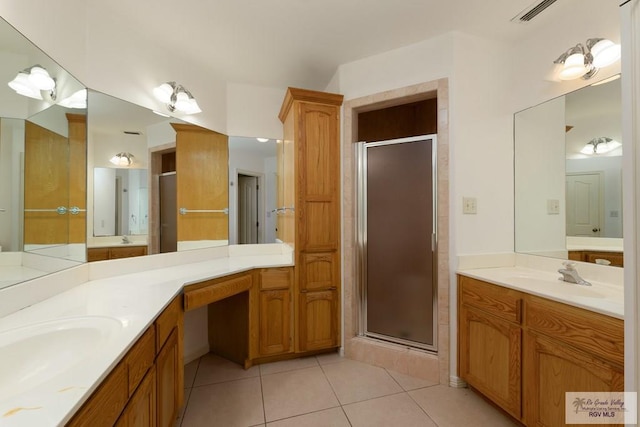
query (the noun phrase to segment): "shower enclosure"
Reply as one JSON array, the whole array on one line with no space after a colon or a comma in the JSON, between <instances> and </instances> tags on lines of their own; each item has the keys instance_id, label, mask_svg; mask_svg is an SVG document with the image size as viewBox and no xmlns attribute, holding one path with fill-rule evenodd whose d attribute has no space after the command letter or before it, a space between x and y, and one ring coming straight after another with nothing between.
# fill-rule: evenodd
<instances>
[{"instance_id":1,"label":"shower enclosure","mask_svg":"<svg viewBox=\"0 0 640 427\"><path fill-rule=\"evenodd\" d=\"M374 142L361 142L356 144L358 168L357 190L358 196L358 212L357 216L358 238L360 301L360 335L433 351L437 350L437 285L436 186L436 135L422 136Z\"/></svg>"}]
</instances>

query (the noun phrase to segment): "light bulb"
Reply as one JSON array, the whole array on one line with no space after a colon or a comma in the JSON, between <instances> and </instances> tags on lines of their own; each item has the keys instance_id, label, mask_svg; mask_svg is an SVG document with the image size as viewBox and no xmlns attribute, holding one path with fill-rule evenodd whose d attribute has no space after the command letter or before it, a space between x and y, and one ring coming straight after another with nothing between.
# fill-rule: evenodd
<instances>
[{"instance_id":1,"label":"light bulb","mask_svg":"<svg viewBox=\"0 0 640 427\"><path fill-rule=\"evenodd\" d=\"M182 91L178 92L176 96L175 107L176 109L182 112L187 112L191 108L191 104L190 104L188 95L185 92Z\"/></svg>"},{"instance_id":2,"label":"light bulb","mask_svg":"<svg viewBox=\"0 0 640 427\"><path fill-rule=\"evenodd\" d=\"M621 56L621 45L613 43L612 41L605 39L598 41L591 49L591 52L593 56L593 66L600 68L605 67L612 64L618 60Z\"/></svg>"},{"instance_id":3,"label":"light bulb","mask_svg":"<svg viewBox=\"0 0 640 427\"><path fill-rule=\"evenodd\" d=\"M43 100L40 90L33 86L30 82L27 74L23 72L19 72L13 80L8 83L8 86L22 96L26 96L34 99Z\"/></svg>"},{"instance_id":4,"label":"light bulb","mask_svg":"<svg viewBox=\"0 0 640 427\"><path fill-rule=\"evenodd\" d=\"M170 102L171 95L173 94L173 87L168 83L164 83L159 86L153 89L153 93L156 98L161 102L166 104Z\"/></svg>"},{"instance_id":5,"label":"light bulb","mask_svg":"<svg viewBox=\"0 0 640 427\"><path fill-rule=\"evenodd\" d=\"M584 63L584 55L581 53L574 53L569 56L565 61L563 69L560 71L559 78L562 80L570 80L578 78L585 74L588 70Z\"/></svg>"},{"instance_id":6,"label":"light bulb","mask_svg":"<svg viewBox=\"0 0 640 427\"><path fill-rule=\"evenodd\" d=\"M48 91L51 90L55 87L55 83L54 79L50 77L49 73L43 68L38 66L35 66L31 68L28 79L30 83L31 83L40 90L44 90Z\"/></svg>"}]
</instances>

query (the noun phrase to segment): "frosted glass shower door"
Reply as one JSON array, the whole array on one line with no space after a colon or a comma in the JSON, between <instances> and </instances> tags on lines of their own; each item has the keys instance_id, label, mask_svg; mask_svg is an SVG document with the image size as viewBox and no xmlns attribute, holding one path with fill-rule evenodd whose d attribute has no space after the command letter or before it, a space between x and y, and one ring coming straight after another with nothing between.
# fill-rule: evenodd
<instances>
[{"instance_id":1,"label":"frosted glass shower door","mask_svg":"<svg viewBox=\"0 0 640 427\"><path fill-rule=\"evenodd\" d=\"M360 211L359 216L361 243L363 310L364 335L432 350L436 349L436 317L435 208L435 135L363 144L360 157Z\"/></svg>"}]
</instances>

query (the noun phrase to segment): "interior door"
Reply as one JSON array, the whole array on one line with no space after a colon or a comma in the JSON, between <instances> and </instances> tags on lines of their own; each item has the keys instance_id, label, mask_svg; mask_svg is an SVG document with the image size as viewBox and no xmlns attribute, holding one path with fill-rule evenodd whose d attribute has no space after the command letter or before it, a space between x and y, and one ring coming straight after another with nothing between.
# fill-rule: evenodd
<instances>
[{"instance_id":1,"label":"interior door","mask_svg":"<svg viewBox=\"0 0 640 427\"><path fill-rule=\"evenodd\" d=\"M572 236L578 236L599 237L601 233L603 214L603 201L601 196L602 174L594 171L593 173L585 173L567 174L566 179L566 185L567 235Z\"/></svg>"},{"instance_id":2,"label":"interior door","mask_svg":"<svg viewBox=\"0 0 640 427\"><path fill-rule=\"evenodd\" d=\"M176 172L163 174L159 176L160 209L160 253L177 251L177 216Z\"/></svg>"},{"instance_id":3,"label":"interior door","mask_svg":"<svg viewBox=\"0 0 640 427\"><path fill-rule=\"evenodd\" d=\"M238 244L247 244L258 243L259 228L258 213L258 178L254 176L242 175L238 175Z\"/></svg>"}]
</instances>

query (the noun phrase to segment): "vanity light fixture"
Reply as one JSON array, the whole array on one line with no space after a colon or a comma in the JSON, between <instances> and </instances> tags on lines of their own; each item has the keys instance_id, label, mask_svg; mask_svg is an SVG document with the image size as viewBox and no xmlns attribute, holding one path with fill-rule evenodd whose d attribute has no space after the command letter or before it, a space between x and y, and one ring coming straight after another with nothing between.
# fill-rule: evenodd
<instances>
[{"instance_id":1,"label":"vanity light fixture","mask_svg":"<svg viewBox=\"0 0 640 427\"><path fill-rule=\"evenodd\" d=\"M621 147L621 143L608 137L596 137L589 141L581 151L581 153L589 155L594 155L603 154L614 150Z\"/></svg>"},{"instance_id":2,"label":"vanity light fixture","mask_svg":"<svg viewBox=\"0 0 640 427\"><path fill-rule=\"evenodd\" d=\"M192 94L185 88L175 82L166 82L157 87L153 91L154 95L158 100L167 105L167 109L171 112L177 111L186 114L194 114L199 113L203 110L201 110Z\"/></svg>"},{"instance_id":3,"label":"vanity light fixture","mask_svg":"<svg viewBox=\"0 0 640 427\"><path fill-rule=\"evenodd\" d=\"M599 69L612 64L621 58L621 46L607 39L599 38L591 38L586 41L584 45L580 43L570 48L561 55L554 62L558 68L558 78L561 80L571 80L579 78L586 80L591 78L597 73Z\"/></svg>"},{"instance_id":4,"label":"vanity light fixture","mask_svg":"<svg viewBox=\"0 0 640 427\"><path fill-rule=\"evenodd\" d=\"M264 143L270 141L268 140L270 139L266 138L257 137L257 139L256 137L257 141Z\"/></svg>"},{"instance_id":5,"label":"vanity light fixture","mask_svg":"<svg viewBox=\"0 0 640 427\"><path fill-rule=\"evenodd\" d=\"M9 87L21 95L29 97L34 99L43 100L41 91L47 91L52 100L56 100L56 90L55 92L56 83L55 79L51 77L45 68L39 65L35 65L19 72L15 78L8 83Z\"/></svg>"},{"instance_id":6,"label":"vanity light fixture","mask_svg":"<svg viewBox=\"0 0 640 427\"><path fill-rule=\"evenodd\" d=\"M134 161L134 157L131 153L125 152L120 152L112 157L110 160L111 163L117 166L120 166L127 167L132 165Z\"/></svg>"}]
</instances>

